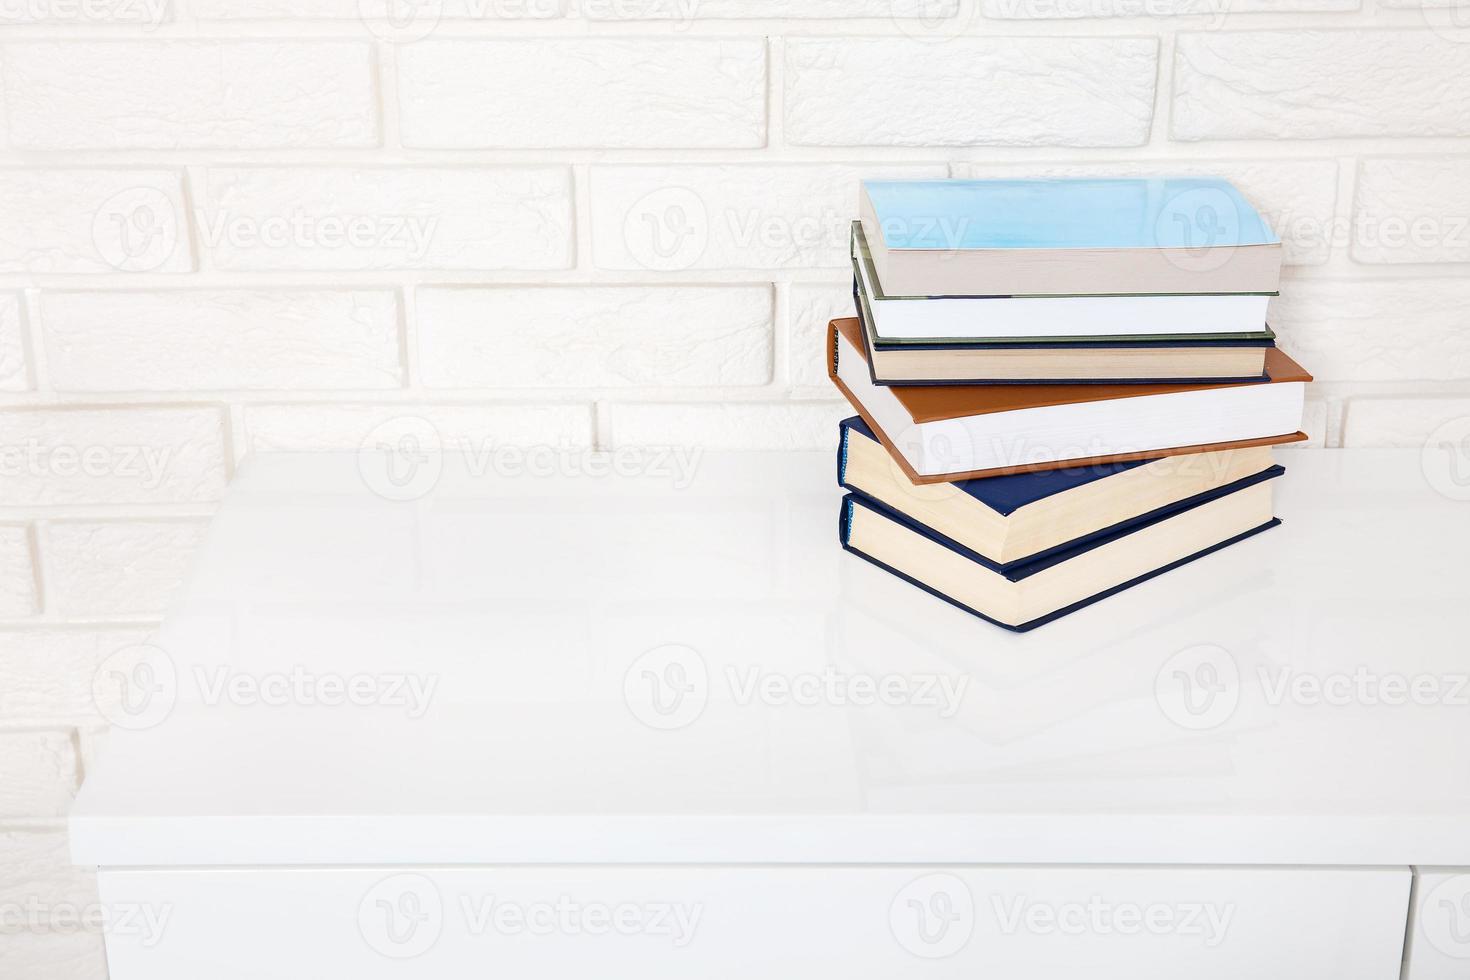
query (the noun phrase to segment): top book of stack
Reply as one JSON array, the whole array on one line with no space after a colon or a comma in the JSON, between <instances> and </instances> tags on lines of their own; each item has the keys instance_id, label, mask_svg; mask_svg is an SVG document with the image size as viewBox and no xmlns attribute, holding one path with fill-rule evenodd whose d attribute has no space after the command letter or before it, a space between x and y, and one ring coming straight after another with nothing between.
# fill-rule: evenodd
<instances>
[{"instance_id":1,"label":"top book of stack","mask_svg":"<svg viewBox=\"0 0 1470 980\"><path fill-rule=\"evenodd\" d=\"M1017 180L865 181L861 195L860 220L882 291L889 297L1212 294L1274 295L1278 291L1282 245L1267 223L1229 181L1209 178L1111 179Z\"/></svg>"}]
</instances>

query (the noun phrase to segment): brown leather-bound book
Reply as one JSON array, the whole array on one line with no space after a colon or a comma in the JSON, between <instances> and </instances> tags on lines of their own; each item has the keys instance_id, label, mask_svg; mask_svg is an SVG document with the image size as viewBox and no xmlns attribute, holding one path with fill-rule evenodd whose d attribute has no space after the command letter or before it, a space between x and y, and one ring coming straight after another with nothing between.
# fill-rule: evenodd
<instances>
[{"instance_id":1,"label":"brown leather-bound book","mask_svg":"<svg viewBox=\"0 0 1470 980\"><path fill-rule=\"evenodd\" d=\"M1230 384L1098 384L885 386L874 384L866 363L858 319L842 318L828 324L828 374L914 483L931 483L1080 465L1295 442L1308 438L1299 429L1309 373L1277 347L1267 352L1267 381Z\"/></svg>"}]
</instances>

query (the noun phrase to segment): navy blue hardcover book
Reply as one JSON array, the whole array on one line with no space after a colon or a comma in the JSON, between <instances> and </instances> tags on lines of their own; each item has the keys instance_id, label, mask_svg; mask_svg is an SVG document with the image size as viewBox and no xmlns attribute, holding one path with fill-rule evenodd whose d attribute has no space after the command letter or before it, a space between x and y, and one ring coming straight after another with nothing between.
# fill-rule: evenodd
<instances>
[{"instance_id":1,"label":"navy blue hardcover book","mask_svg":"<svg viewBox=\"0 0 1470 980\"><path fill-rule=\"evenodd\" d=\"M839 423L838 485L861 496L869 506L945 540L988 569L1018 579L1083 550L1194 507L1280 476L1285 469L1271 462L1269 448L1108 463L919 486L911 483L897 466L886 465L887 452L865 421L855 415ZM1126 476L1126 486L1102 487L1102 481ZM905 511L923 508L927 522ZM1082 534L1067 535L1060 528L1085 528ZM1086 488L1104 490L1105 494L1090 494Z\"/></svg>"},{"instance_id":2,"label":"navy blue hardcover book","mask_svg":"<svg viewBox=\"0 0 1470 980\"><path fill-rule=\"evenodd\" d=\"M860 494L850 493L842 499L839 517L839 539L844 549L949 603L998 626L1016 632L1026 632L1280 524L1272 515L1269 486L1258 483L1175 513L1160 515L1128 530L1102 536L1002 572L973 551ZM961 576L944 554L964 559L970 570ZM1138 544L1116 551L1118 560L1105 549L1117 542ZM941 580L959 585L946 591L937 585ZM1159 556L1156 562L1140 561L1146 554ZM1102 560L1081 564L1095 552ZM1061 567L1076 562L1073 569Z\"/></svg>"}]
</instances>

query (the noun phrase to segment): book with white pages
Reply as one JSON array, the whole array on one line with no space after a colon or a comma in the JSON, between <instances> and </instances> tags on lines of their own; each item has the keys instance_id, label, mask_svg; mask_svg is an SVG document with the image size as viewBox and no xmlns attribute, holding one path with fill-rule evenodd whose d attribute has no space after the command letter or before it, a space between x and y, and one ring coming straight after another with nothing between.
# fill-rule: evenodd
<instances>
[{"instance_id":1,"label":"book with white pages","mask_svg":"<svg viewBox=\"0 0 1470 980\"><path fill-rule=\"evenodd\" d=\"M1266 341L1274 335L1266 328L1269 294L1043 295L898 295L885 291L873 261L872 252L861 222L853 221L849 247L858 279L872 309L874 337L884 342L925 344L938 342L1124 340L1146 341L1219 340Z\"/></svg>"}]
</instances>

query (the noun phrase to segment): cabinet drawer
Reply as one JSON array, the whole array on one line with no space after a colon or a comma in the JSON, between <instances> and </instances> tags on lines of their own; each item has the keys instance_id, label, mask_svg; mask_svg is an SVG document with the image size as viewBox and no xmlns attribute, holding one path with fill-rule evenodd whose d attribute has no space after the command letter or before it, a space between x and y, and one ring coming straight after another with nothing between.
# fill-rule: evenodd
<instances>
[{"instance_id":1,"label":"cabinet drawer","mask_svg":"<svg viewBox=\"0 0 1470 980\"><path fill-rule=\"evenodd\" d=\"M1292 980L1397 980L1412 878L1408 868L1342 869L1160 867L970 866L521 866L517 867L102 870L99 883L115 924L107 939L112 980L314 980L327 976L479 980L490 976L659 980L828 976L890 980L895 977L975 979L1188 977L1192 980L1282 977Z\"/></svg>"}]
</instances>

